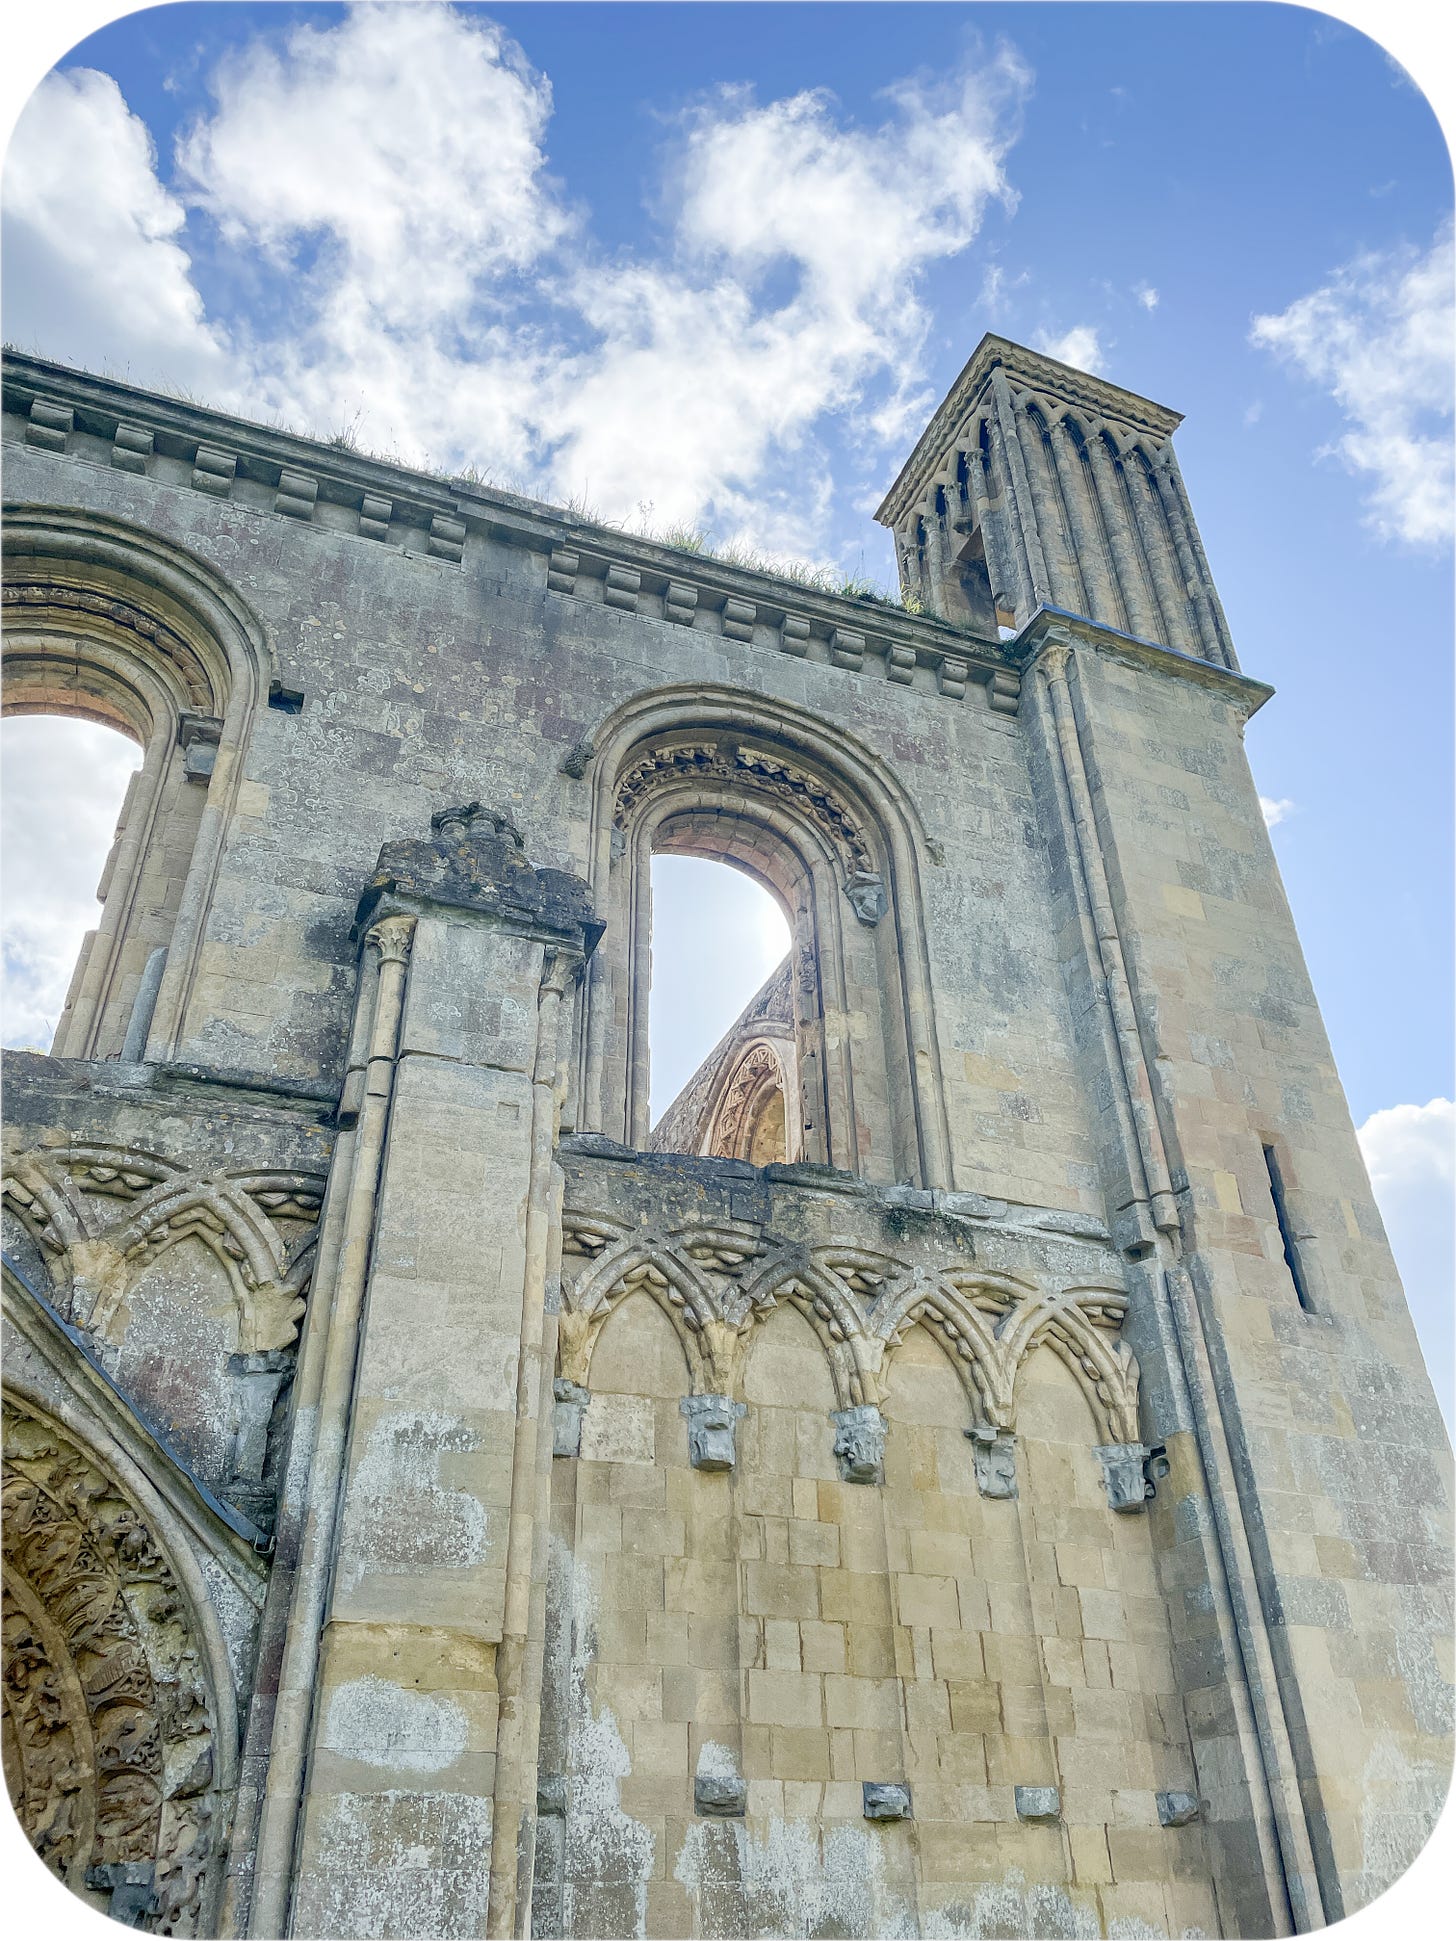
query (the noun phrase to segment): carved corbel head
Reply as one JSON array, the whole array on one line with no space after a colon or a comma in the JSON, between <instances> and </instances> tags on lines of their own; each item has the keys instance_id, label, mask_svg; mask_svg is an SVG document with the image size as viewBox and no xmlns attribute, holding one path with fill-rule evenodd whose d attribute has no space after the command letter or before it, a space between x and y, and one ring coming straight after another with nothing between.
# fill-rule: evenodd
<instances>
[{"instance_id":1,"label":"carved corbel head","mask_svg":"<svg viewBox=\"0 0 1456 1941\"><path fill-rule=\"evenodd\" d=\"M558 1366L562 1378L584 1389L588 1384L591 1351L598 1328L598 1318L591 1314L568 1308L562 1310L558 1318Z\"/></svg>"}]
</instances>

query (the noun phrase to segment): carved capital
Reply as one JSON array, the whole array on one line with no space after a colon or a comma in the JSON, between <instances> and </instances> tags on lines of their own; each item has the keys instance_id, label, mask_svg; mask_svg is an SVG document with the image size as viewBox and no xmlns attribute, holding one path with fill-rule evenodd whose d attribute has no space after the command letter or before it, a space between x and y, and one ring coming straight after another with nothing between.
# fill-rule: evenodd
<instances>
[{"instance_id":1,"label":"carved capital","mask_svg":"<svg viewBox=\"0 0 1456 1941\"><path fill-rule=\"evenodd\" d=\"M395 915L384 919L370 928L366 935L366 942L378 950L382 963L404 964L408 962L416 921L413 916Z\"/></svg>"},{"instance_id":2,"label":"carved capital","mask_svg":"<svg viewBox=\"0 0 1456 1941\"><path fill-rule=\"evenodd\" d=\"M1048 682L1065 677L1066 669L1071 656L1070 641L1052 636L1043 647L1035 663Z\"/></svg>"}]
</instances>

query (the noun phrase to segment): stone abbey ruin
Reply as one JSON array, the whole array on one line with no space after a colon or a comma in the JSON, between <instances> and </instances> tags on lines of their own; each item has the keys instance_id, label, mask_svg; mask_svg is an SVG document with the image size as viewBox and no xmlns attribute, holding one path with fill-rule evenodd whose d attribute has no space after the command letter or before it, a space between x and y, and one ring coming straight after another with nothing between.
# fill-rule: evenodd
<instances>
[{"instance_id":1,"label":"stone abbey ruin","mask_svg":"<svg viewBox=\"0 0 1456 1941\"><path fill-rule=\"evenodd\" d=\"M1370 1902L1412 1862L1442 1806L1450 1765L1450 1455L1286 904L1241 741L1271 689L1239 668L1171 446L1177 413L996 337L984 338L885 498L906 604L843 597L20 355L5 361L5 708L113 723L143 748L52 1053L5 1055L4 1751L14 1808L41 1861L74 1894L131 1926L174 1936L1272 1936L1317 1929ZM730 861L769 888L792 925L792 952L658 1126L648 1123L651 858L668 851Z\"/></svg>"}]
</instances>

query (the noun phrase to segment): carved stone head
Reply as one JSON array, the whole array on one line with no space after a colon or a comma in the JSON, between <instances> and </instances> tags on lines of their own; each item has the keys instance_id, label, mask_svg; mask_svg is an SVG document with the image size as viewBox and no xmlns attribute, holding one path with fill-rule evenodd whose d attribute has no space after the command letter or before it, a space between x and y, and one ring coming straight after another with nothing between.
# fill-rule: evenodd
<instances>
[{"instance_id":1,"label":"carved stone head","mask_svg":"<svg viewBox=\"0 0 1456 1941\"><path fill-rule=\"evenodd\" d=\"M723 1395L701 1394L682 1398L679 1408L687 1421L690 1459L693 1467L709 1471L731 1471L736 1465L736 1425L746 1413L745 1405Z\"/></svg>"}]
</instances>

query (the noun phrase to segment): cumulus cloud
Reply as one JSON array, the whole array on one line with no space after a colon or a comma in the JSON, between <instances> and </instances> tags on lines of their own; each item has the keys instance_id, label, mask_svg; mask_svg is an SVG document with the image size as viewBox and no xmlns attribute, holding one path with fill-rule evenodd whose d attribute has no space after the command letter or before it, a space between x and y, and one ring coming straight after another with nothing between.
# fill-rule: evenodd
<instances>
[{"instance_id":1,"label":"cumulus cloud","mask_svg":"<svg viewBox=\"0 0 1456 1941\"><path fill-rule=\"evenodd\" d=\"M115 731L89 722L36 716L7 720L3 727L4 759L0 769L0 864L5 884L4 978L0 993L0 1043L48 1050L84 936L100 917L94 891L108 854L129 777L141 763L141 749ZM57 843L54 834L63 816L66 840Z\"/></svg>"},{"instance_id":2,"label":"cumulus cloud","mask_svg":"<svg viewBox=\"0 0 1456 1941\"><path fill-rule=\"evenodd\" d=\"M1100 344L1097 327L1086 324L1076 324L1058 336L1042 329L1034 338L1034 346L1049 356L1075 368L1091 372L1100 372L1105 366L1105 356Z\"/></svg>"},{"instance_id":3,"label":"cumulus cloud","mask_svg":"<svg viewBox=\"0 0 1456 1941\"><path fill-rule=\"evenodd\" d=\"M1135 294L1138 302L1146 309L1151 312L1157 308L1160 301L1160 294L1157 289L1144 283L1136 289Z\"/></svg>"},{"instance_id":4,"label":"cumulus cloud","mask_svg":"<svg viewBox=\"0 0 1456 1941\"><path fill-rule=\"evenodd\" d=\"M1259 799L1260 808L1267 828L1272 829L1287 819L1295 810L1297 806L1293 800L1285 798L1275 799L1260 794Z\"/></svg>"},{"instance_id":5,"label":"cumulus cloud","mask_svg":"<svg viewBox=\"0 0 1456 1941\"><path fill-rule=\"evenodd\" d=\"M1453 1265L1453 1230L1456 1226L1456 1102L1437 1097L1423 1105L1403 1103L1373 1113L1357 1131L1378 1204L1403 1279L1422 1348L1449 1425L1456 1426L1456 1412L1453 1408Z\"/></svg>"},{"instance_id":6,"label":"cumulus cloud","mask_svg":"<svg viewBox=\"0 0 1456 1941\"><path fill-rule=\"evenodd\" d=\"M1348 427L1327 449L1365 483L1367 521L1380 537L1427 548L1450 544L1453 506L1452 396L1453 240L1448 222L1425 253L1410 247L1360 256L1333 272L1328 281L1279 313L1254 317L1250 338L1329 391Z\"/></svg>"},{"instance_id":7,"label":"cumulus cloud","mask_svg":"<svg viewBox=\"0 0 1456 1941\"><path fill-rule=\"evenodd\" d=\"M29 256L9 285L11 334L86 362L130 362L133 375L179 379L214 400L323 431L354 423L361 442L417 462L483 462L557 498L578 492L612 517L650 501L658 521L704 521L762 544L812 546L823 527L825 485L807 490L817 425L840 413L871 443L900 438L922 406L925 271L970 246L991 200L1015 201L1004 170L1030 77L1013 52L976 50L958 70L892 83L873 125L852 125L831 95L813 90L771 102L734 88L704 98L676 124L658 204L669 216L663 245L652 255L607 256L549 174L550 84L494 22L423 1L411 7L357 7L325 27L304 23L249 41L211 77L212 105L183 132L166 186L142 128L109 78L83 69L47 80L16 137L18 204ZM218 318L206 315L181 237L185 222ZM134 306L136 327L112 327L111 291ZM166 341L146 336L158 289ZM71 207L85 211L81 246L67 237ZM99 109L93 130L78 129L84 103ZM99 296L77 308L99 266Z\"/></svg>"},{"instance_id":8,"label":"cumulus cloud","mask_svg":"<svg viewBox=\"0 0 1456 1941\"><path fill-rule=\"evenodd\" d=\"M232 374L226 337L205 319L188 254L179 239L187 217L182 203L159 183L153 141L144 123L129 110L114 79L91 69L49 74L27 104L14 133L4 169L4 267L8 336L60 359L130 370L137 380L197 386L212 395L230 392Z\"/></svg>"}]
</instances>

